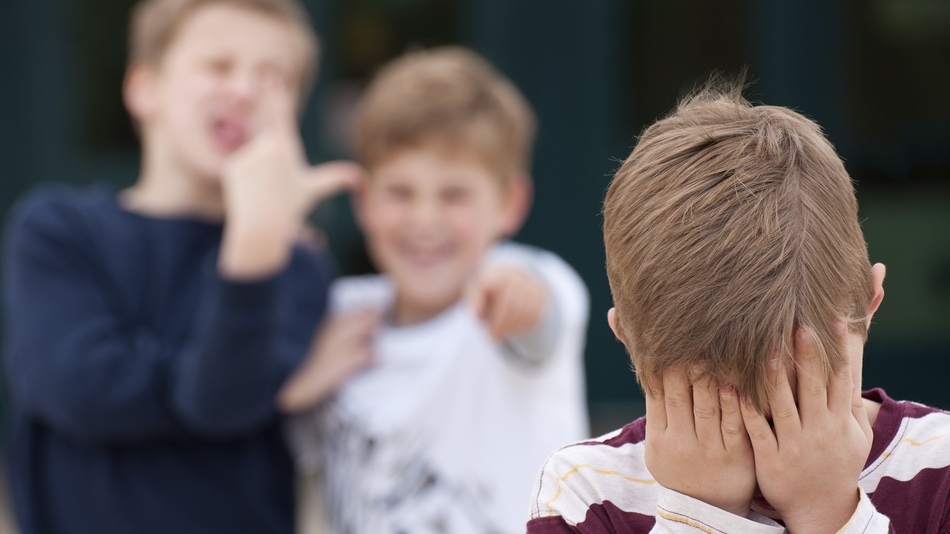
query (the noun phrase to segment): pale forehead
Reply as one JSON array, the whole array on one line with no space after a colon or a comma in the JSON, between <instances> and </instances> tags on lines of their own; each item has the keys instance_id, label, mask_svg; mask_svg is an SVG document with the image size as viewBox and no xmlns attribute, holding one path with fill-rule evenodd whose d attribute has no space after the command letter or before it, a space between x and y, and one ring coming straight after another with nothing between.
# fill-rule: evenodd
<instances>
[{"instance_id":1,"label":"pale forehead","mask_svg":"<svg viewBox=\"0 0 950 534\"><path fill-rule=\"evenodd\" d=\"M496 185L501 181L490 167L484 164L480 158L466 152L454 152L431 146L423 148L405 148L390 155L371 169L371 182L396 180L413 182L421 186L459 183Z\"/></svg>"},{"instance_id":2,"label":"pale forehead","mask_svg":"<svg viewBox=\"0 0 950 534\"><path fill-rule=\"evenodd\" d=\"M301 40L290 23L268 14L252 9L221 3L212 3L197 8L184 21L169 49L168 56L182 57L219 54L238 56L249 61L272 64L297 72L301 71L304 53Z\"/></svg>"}]
</instances>

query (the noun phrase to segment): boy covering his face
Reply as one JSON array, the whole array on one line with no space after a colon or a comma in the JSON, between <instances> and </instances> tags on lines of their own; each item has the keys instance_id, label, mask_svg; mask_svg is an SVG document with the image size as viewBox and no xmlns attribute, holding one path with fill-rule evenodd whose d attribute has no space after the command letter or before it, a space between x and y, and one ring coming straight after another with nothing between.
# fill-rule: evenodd
<instances>
[{"instance_id":1,"label":"boy covering his face","mask_svg":"<svg viewBox=\"0 0 950 534\"><path fill-rule=\"evenodd\" d=\"M608 314L609 325L627 348L646 397L647 415L606 436L560 449L546 462L533 495L528 533L692 532L944 532L950 523L950 416L938 410L888 398L880 388L860 393L863 346L871 318L883 299L884 265L870 265L859 221L853 187L841 161L814 121L782 107L749 105L738 88L710 86L682 101L672 114L647 128L611 183L604 204L604 234L608 274L615 306Z\"/></svg>"}]
</instances>

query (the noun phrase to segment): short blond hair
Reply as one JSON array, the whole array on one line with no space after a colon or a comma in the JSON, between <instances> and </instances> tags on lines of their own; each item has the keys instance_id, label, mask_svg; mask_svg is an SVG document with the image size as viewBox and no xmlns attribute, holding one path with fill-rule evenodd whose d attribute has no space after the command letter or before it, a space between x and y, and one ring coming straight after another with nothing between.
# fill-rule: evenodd
<instances>
[{"instance_id":1,"label":"short blond hair","mask_svg":"<svg viewBox=\"0 0 950 534\"><path fill-rule=\"evenodd\" d=\"M305 9L295 0L140 0L133 9L130 22L128 54L128 65L143 63L154 67L160 64L165 54L177 36L178 31L192 13L203 6L221 4L255 11L285 23L291 28L300 41L301 51L300 94L302 98L309 93L315 79L318 50L318 40Z\"/></svg>"},{"instance_id":2,"label":"short blond hair","mask_svg":"<svg viewBox=\"0 0 950 534\"><path fill-rule=\"evenodd\" d=\"M785 107L753 106L741 96L741 85L724 87L714 84L684 99L672 114L647 128L609 186L603 209L607 272L616 310L616 320L640 382L648 391L665 372L676 368L693 376L707 376L722 385L730 385L762 411L767 405L766 368L774 357L789 358L795 328L809 329L818 341L827 374L839 370L846 357L835 328L842 317L866 339L866 317L871 298L870 263L859 222L853 184L842 162L816 123Z\"/></svg>"},{"instance_id":3,"label":"short blond hair","mask_svg":"<svg viewBox=\"0 0 950 534\"><path fill-rule=\"evenodd\" d=\"M505 180L527 171L529 167L536 120L530 106L514 84L473 51L456 45L409 52L386 65L375 77L367 89L358 108L354 134L354 145L357 158L370 170L402 149L432 144L450 153L475 156Z\"/></svg>"}]
</instances>

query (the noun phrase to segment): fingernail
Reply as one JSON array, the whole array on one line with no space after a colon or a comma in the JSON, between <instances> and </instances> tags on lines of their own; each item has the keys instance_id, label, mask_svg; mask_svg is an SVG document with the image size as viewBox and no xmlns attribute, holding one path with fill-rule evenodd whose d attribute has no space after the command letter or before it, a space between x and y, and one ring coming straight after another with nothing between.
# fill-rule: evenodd
<instances>
[{"instance_id":1,"label":"fingernail","mask_svg":"<svg viewBox=\"0 0 950 534\"><path fill-rule=\"evenodd\" d=\"M734 398L732 390L728 387L723 387L725 388L720 388L719 392L721 400L731 402Z\"/></svg>"},{"instance_id":2,"label":"fingernail","mask_svg":"<svg viewBox=\"0 0 950 534\"><path fill-rule=\"evenodd\" d=\"M742 403L746 408L750 410L754 410L755 408L751 398L747 397L743 396L745 397L740 397Z\"/></svg>"},{"instance_id":3,"label":"fingernail","mask_svg":"<svg viewBox=\"0 0 950 534\"><path fill-rule=\"evenodd\" d=\"M769 366L771 370L775 371L779 370L781 363L779 358L774 358L769 361Z\"/></svg>"}]
</instances>

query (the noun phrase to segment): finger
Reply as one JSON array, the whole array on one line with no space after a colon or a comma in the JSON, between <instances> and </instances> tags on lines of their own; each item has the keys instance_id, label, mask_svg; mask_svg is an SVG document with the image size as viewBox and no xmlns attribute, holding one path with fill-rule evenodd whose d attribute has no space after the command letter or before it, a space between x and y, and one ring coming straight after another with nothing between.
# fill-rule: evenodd
<instances>
[{"instance_id":1,"label":"finger","mask_svg":"<svg viewBox=\"0 0 950 534\"><path fill-rule=\"evenodd\" d=\"M695 382L692 389L693 397L693 412L695 429L697 438L706 443L722 444L720 406L719 393L717 388L708 377Z\"/></svg>"},{"instance_id":2,"label":"finger","mask_svg":"<svg viewBox=\"0 0 950 534\"><path fill-rule=\"evenodd\" d=\"M513 279L509 282L514 285L508 288L508 294L506 298L510 312L507 324L507 334L511 335L525 332L536 326L540 317L538 302L543 298L538 292L537 288L528 280L522 277Z\"/></svg>"},{"instance_id":3,"label":"finger","mask_svg":"<svg viewBox=\"0 0 950 534\"><path fill-rule=\"evenodd\" d=\"M524 307L524 329L532 328L539 323L547 311L548 301L548 295L546 286L538 281L531 279L528 285L530 289L527 296L523 299Z\"/></svg>"},{"instance_id":4,"label":"finger","mask_svg":"<svg viewBox=\"0 0 950 534\"><path fill-rule=\"evenodd\" d=\"M828 409L828 382L820 356L816 337L811 331L805 328L797 328L794 337L794 347L798 387L797 387L799 407L803 418L813 415L825 413Z\"/></svg>"},{"instance_id":5,"label":"finger","mask_svg":"<svg viewBox=\"0 0 950 534\"><path fill-rule=\"evenodd\" d=\"M749 438L743 422L738 395L734 388L726 386L718 389L720 409L721 427L721 435L724 448L731 451L744 449L748 446Z\"/></svg>"},{"instance_id":6,"label":"finger","mask_svg":"<svg viewBox=\"0 0 950 534\"><path fill-rule=\"evenodd\" d=\"M376 329L380 321L381 315L377 310L369 309L364 309L356 311L342 314L333 317L324 327L327 336L333 336L337 339L350 340L364 338L370 338L372 334Z\"/></svg>"},{"instance_id":7,"label":"finger","mask_svg":"<svg viewBox=\"0 0 950 534\"><path fill-rule=\"evenodd\" d=\"M644 384L644 394L646 406L646 430L647 434L657 434L665 431L668 425L662 380L654 380L649 384Z\"/></svg>"},{"instance_id":8,"label":"finger","mask_svg":"<svg viewBox=\"0 0 950 534\"><path fill-rule=\"evenodd\" d=\"M304 192L311 204L346 189L353 189L364 179L365 173L362 167L356 163L344 161L334 161L310 167L305 171L303 178Z\"/></svg>"},{"instance_id":9,"label":"finger","mask_svg":"<svg viewBox=\"0 0 950 534\"><path fill-rule=\"evenodd\" d=\"M475 315L479 320L488 324L490 317L494 312L495 305L496 281L490 272L483 272L476 274L469 286L470 302Z\"/></svg>"},{"instance_id":10,"label":"finger","mask_svg":"<svg viewBox=\"0 0 950 534\"><path fill-rule=\"evenodd\" d=\"M838 371L830 378L828 386L828 407L833 413L842 414L852 410L856 398L860 402L860 393L855 386L852 375L850 357L846 349L847 324L843 320L839 320L835 325L838 346L844 351L844 363Z\"/></svg>"},{"instance_id":11,"label":"finger","mask_svg":"<svg viewBox=\"0 0 950 534\"><path fill-rule=\"evenodd\" d=\"M372 334L380 324L382 318L382 314L379 310L371 308L365 308L352 313L349 317L350 326L354 332L360 335Z\"/></svg>"},{"instance_id":12,"label":"finger","mask_svg":"<svg viewBox=\"0 0 950 534\"><path fill-rule=\"evenodd\" d=\"M489 328L492 335L495 339L500 339L508 335L513 333L517 330L520 310L521 305L511 288L502 282L496 289L493 296L493 312L489 320Z\"/></svg>"},{"instance_id":13,"label":"finger","mask_svg":"<svg viewBox=\"0 0 950 534\"><path fill-rule=\"evenodd\" d=\"M785 367L777 354L769 363L767 374L770 386L767 391L767 397L774 427L776 436L780 438L784 435L790 435L797 434L801 428L801 422L798 409Z\"/></svg>"},{"instance_id":14,"label":"finger","mask_svg":"<svg viewBox=\"0 0 950 534\"><path fill-rule=\"evenodd\" d=\"M873 442L873 432L869 417L859 388L855 385L853 388L853 393L851 405L851 411L852 415L858 423L869 443Z\"/></svg>"},{"instance_id":15,"label":"finger","mask_svg":"<svg viewBox=\"0 0 950 534\"><path fill-rule=\"evenodd\" d=\"M752 447L757 457L761 454L763 456L773 452L777 449L777 439L766 417L755 408L749 399L744 399L740 398L738 402L743 423L749 438Z\"/></svg>"},{"instance_id":16,"label":"finger","mask_svg":"<svg viewBox=\"0 0 950 534\"><path fill-rule=\"evenodd\" d=\"M296 104L293 92L277 73L268 73L262 81L263 97L261 103L261 124L262 130L280 133L282 135L290 135L299 140L297 125L297 119Z\"/></svg>"},{"instance_id":17,"label":"finger","mask_svg":"<svg viewBox=\"0 0 950 534\"><path fill-rule=\"evenodd\" d=\"M673 369L665 373L663 377L664 398L667 416L668 428L675 431L684 432L695 434L692 394L688 378L686 372L681 369Z\"/></svg>"}]
</instances>

